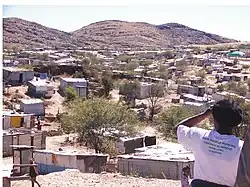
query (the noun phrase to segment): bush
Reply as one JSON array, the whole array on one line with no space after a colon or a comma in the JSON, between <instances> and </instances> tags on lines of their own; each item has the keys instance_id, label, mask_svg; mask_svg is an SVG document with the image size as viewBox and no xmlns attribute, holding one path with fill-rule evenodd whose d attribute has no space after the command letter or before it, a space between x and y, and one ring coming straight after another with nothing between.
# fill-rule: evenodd
<instances>
[{"instance_id":1,"label":"bush","mask_svg":"<svg viewBox=\"0 0 250 187\"><path fill-rule=\"evenodd\" d=\"M156 122L157 128L162 134L166 139L171 139L169 140L177 139L176 133L174 130L175 125L176 125L182 120L195 114L194 113L194 112L187 109L187 108L180 106L172 106L160 113L156 119Z\"/></svg>"},{"instance_id":2,"label":"bush","mask_svg":"<svg viewBox=\"0 0 250 187\"><path fill-rule=\"evenodd\" d=\"M73 87L69 86L65 91L66 102L72 101L77 98L77 94Z\"/></svg>"}]
</instances>

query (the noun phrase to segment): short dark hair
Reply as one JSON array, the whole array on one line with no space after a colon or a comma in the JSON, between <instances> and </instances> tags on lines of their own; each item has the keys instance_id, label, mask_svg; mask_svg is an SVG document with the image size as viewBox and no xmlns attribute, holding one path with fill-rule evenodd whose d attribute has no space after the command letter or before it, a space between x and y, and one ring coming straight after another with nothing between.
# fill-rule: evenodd
<instances>
[{"instance_id":1,"label":"short dark hair","mask_svg":"<svg viewBox=\"0 0 250 187\"><path fill-rule=\"evenodd\" d=\"M182 171L190 170L190 168L191 167L187 166L183 168Z\"/></svg>"},{"instance_id":2,"label":"short dark hair","mask_svg":"<svg viewBox=\"0 0 250 187\"><path fill-rule=\"evenodd\" d=\"M222 127L227 128L231 128L237 126L242 122L243 118L242 110L240 109L239 104L233 101L227 100L221 100L217 102L216 102L212 109L212 114L215 121L218 122L219 126Z\"/></svg>"}]
</instances>

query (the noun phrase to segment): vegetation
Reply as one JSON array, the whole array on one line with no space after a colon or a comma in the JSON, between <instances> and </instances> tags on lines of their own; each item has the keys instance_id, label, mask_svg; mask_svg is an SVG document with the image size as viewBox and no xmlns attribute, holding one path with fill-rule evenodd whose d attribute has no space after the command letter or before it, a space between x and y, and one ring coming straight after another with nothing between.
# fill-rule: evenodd
<instances>
[{"instance_id":1,"label":"vegetation","mask_svg":"<svg viewBox=\"0 0 250 187\"><path fill-rule=\"evenodd\" d=\"M205 70L203 69L201 70L200 70L196 73L196 77L197 76L202 78L203 81L206 77L206 73L207 74Z\"/></svg>"},{"instance_id":2,"label":"vegetation","mask_svg":"<svg viewBox=\"0 0 250 187\"><path fill-rule=\"evenodd\" d=\"M109 95L109 94L113 87L113 82L114 82L112 78L112 75L108 72L103 72L103 74L101 80L102 85L104 90L104 97L106 97L106 99Z\"/></svg>"},{"instance_id":3,"label":"vegetation","mask_svg":"<svg viewBox=\"0 0 250 187\"><path fill-rule=\"evenodd\" d=\"M66 102L68 102L72 101L77 98L77 94L73 87L69 86L70 87L66 88L65 93Z\"/></svg>"},{"instance_id":4,"label":"vegetation","mask_svg":"<svg viewBox=\"0 0 250 187\"><path fill-rule=\"evenodd\" d=\"M149 95L148 101L149 105L149 111L150 109L149 116L149 120L152 121L153 121L154 114L158 113L157 112L157 109L160 107L159 103L160 105L161 98L162 98L164 94L164 90L163 85L159 84L155 84L157 85L153 85L149 91L148 95Z\"/></svg>"},{"instance_id":5,"label":"vegetation","mask_svg":"<svg viewBox=\"0 0 250 187\"><path fill-rule=\"evenodd\" d=\"M245 96L248 90L248 88L243 82L239 82L231 81L227 83L225 87L226 90L229 91L230 91L241 96Z\"/></svg>"},{"instance_id":6,"label":"vegetation","mask_svg":"<svg viewBox=\"0 0 250 187\"><path fill-rule=\"evenodd\" d=\"M62 117L62 127L65 133L77 132L79 137L79 141L86 144L89 147L95 149L95 153L104 153L115 154L115 148L114 144L120 137L134 135L137 131L141 124L138 119L137 115L132 111L129 110L125 107L113 102L107 100L102 98L96 98L83 101L76 100L70 103L68 107L68 113Z\"/></svg>"},{"instance_id":7,"label":"vegetation","mask_svg":"<svg viewBox=\"0 0 250 187\"><path fill-rule=\"evenodd\" d=\"M136 106L135 105L135 101L137 94L137 90L139 89L140 85L139 81L129 81L127 80L123 81L120 85L119 90L119 94L125 95L124 101L125 99L126 104L132 107Z\"/></svg>"},{"instance_id":8,"label":"vegetation","mask_svg":"<svg viewBox=\"0 0 250 187\"><path fill-rule=\"evenodd\" d=\"M172 106L170 107L164 111L161 112L156 119L157 128L159 132L161 132L163 136L167 139L177 139L176 133L174 130L174 126L176 125L182 120L193 115L195 113L181 106Z\"/></svg>"}]
</instances>

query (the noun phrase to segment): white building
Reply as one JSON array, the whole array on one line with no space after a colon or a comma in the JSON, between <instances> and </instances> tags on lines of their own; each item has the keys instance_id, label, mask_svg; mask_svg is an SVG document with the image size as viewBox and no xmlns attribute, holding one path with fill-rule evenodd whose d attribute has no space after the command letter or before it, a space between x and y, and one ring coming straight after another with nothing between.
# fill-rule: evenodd
<instances>
[{"instance_id":1,"label":"white building","mask_svg":"<svg viewBox=\"0 0 250 187\"><path fill-rule=\"evenodd\" d=\"M38 79L40 80L35 80L29 81L27 85L28 85L28 94L35 97L42 97L51 98L53 96L54 92L54 86L49 84L49 83L45 82L47 81L45 80Z\"/></svg>"},{"instance_id":2,"label":"white building","mask_svg":"<svg viewBox=\"0 0 250 187\"><path fill-rule=\"evenodd\" d=\"M25 99L21 100L20 106L20 110L24 112L25 113L30 114L34 114L38 116L43 116L45 115L45 111L44 102L40 99Z\"/></svg>"}]
</instances>

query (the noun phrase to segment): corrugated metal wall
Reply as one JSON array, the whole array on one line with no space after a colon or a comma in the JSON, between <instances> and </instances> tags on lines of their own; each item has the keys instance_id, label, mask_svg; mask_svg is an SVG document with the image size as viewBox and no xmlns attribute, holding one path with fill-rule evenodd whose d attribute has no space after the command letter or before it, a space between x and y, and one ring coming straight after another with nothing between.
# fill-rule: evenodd
<instances>
[{"instance_id":1,"label":"corrugated metal wall","mask_svg":"<svg viewBox=\"0 0 250 187\"><path fill-rule=\"evenodd\" d=\"M12 145L31 145L31 139L30 134L26 133L28 134L7 135L4 135L3 138L3 156L11 156L13 155L12 148L9 146ZM44 132L40 132L42 133L35 133L34 140L34 145L36 148L37 149L45 149L46 147L46 136Z\"/></svg>"},{"instance_id":2,"label":"corrugated metal wall","mask_svg":"<svg viewBox=\"0 0 250 187\"><path fill-rule=\"evenodd\" d=\"M63 153L50 151L43 151L35 150L33 154L35 161L38 165L38 169L40 174L47 174L49 173L62 171L66 169L78 169L82 172L95 172L97 173L103 171L102 167L106 165L107 159L107 155L80 155L67 153Z\"/></svg>"},{"instance_id":3,"label":"corrugated metal wall","mask_svg":"<svg viewBox=\"0 0 250 187\"><path fill-rule=\"evenodd\" d=\"M181 178L181 174L182 168L188 165L189 165L191 169L191 173L193 173L193 166L194 162L192 161L188 162L172 161L162 161L158 160L142 159L138 159L128 158L130 159L124 158L119 158L118 161L118 171L123 174L126 175L130 174L134 175L138 175L144 177L150 177L163 179L166 177L167 179L180 180Z\"/></svg>"}]
</instances>

